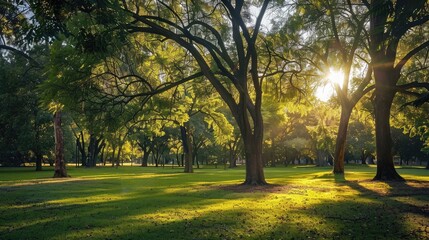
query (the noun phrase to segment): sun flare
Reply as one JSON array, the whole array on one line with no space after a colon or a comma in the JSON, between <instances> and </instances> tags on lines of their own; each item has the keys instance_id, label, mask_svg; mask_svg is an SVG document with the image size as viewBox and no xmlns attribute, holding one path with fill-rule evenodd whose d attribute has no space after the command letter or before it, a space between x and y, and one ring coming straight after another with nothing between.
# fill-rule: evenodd
<instances>
[{"instance_id":1,"label":"sun flare","mask_svg":"<svg viewBox=\"0 0 429 240\"><path fill-rule=\"evenodd\" d=\"M336 70L332 68L329 69L328 79L330 83L334 84L338 84L340 86L342 85L344 77L344 74L342 70Z\"/></svg>"},{"instance_id":2,"label":"sun flare","mask_svg":"<svg viewBox=\"0 0 429 240\"><path fill-rule=\"evenodd\" d=\"M330 68L328 73L325 79L326 79L326 83L323 85L318 87L315 94L318 99L325 102L329 100L334 94L334 86L337 85L342 86L343 81L344 77L344 74L342 70L337 70L333 68Z\"/></svg>"}]
</instances>

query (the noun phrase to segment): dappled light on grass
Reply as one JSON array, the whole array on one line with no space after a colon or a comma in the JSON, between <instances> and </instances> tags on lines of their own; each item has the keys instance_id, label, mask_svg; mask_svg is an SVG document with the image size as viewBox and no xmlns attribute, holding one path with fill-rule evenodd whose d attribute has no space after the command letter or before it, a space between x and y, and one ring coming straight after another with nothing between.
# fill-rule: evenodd
<instances>
[{"instance_id":1,"label":"dappled light on grass","mask_svg":"<svg viewBox=\"0 0 429 240\"><path fill-rule=\"evenodd\" d=\"M244 173L243 169L226 170L204 169L197 169L195 174L178 173L176 169L143 169L139 168L107 169L72 169L79 180L14 186L15 182L0 186L2 197L0 233L6 239L22 239L31 238L38 232L43 239L80 239L85 238L114 239L265 239L297 238L324 239L363 238L367 239L404 237L411 239L427 237L427 231L422 229L429 220L427 205L429 200L428 191L429 172L412 169L401 170L407 176L421 180L397 184L369 181L374 169L366 167L351 167L343 179L336 179L328 168L305 167L307 168L266 168L267 179L271 185L252 188L239 185ZM27 181L50 182L50 178Z\"/></svg>"}]
</instances>

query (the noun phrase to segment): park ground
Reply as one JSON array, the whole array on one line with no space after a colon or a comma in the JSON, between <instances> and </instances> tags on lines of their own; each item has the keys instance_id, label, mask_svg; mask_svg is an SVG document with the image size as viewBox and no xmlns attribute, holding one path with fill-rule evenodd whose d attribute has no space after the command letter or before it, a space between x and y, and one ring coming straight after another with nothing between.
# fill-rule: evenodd
<instances>
[{"instance_id":1,"label":"park ground","mask_svg":"<svg viewBox=\"0 0 429 240\"><path fill-rule=\"evenodd\" d=\"M229 239L429 239L429 170L421 168L397 168L398 172L405 178L406 182L384 182L370 181L375 174L375 166L346 166L346 177L334 177L328 168L304 167L266 168L265 173L269 186L252 188L238 185L244 178L244 169L196 169L194 174L184 174L180 168L129 167L109 168L105 167L89 168L69 168L70 179L52 179L53 170L48 168L36 173L33 168L0 168L0 239Z\"/></svg>"}]
</instances>

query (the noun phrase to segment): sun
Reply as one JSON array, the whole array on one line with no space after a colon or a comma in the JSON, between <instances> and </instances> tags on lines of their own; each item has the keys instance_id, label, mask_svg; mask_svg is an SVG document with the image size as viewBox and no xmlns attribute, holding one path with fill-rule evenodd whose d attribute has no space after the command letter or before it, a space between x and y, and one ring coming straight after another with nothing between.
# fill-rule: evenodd
<instances>
[{"instance_id":1,"label":"sun","mask_svg":"<svg viewBox=\"0 0 429 240\"><path fill-rule=\"evenodd\" d=\"M344 77L344 74L342 70L337 70L333 68L330 68L328 73L325 79L326 81L324 85L318 87L315 94L318 99L324 102L328 101L334 94L336 92L334 91L335 85L342 86Z\"/></svg>"},{"instance_id":2,"label":"sun","mask_svg":"<svg viewBox=\"0 0 429 240\"><path fill-rule=\"evenodd\" d=\"M342 70L336 70L332 68L329 69L328 79L331 84L339 84L337 85L342 86L344 77L344 74Z\"/></svg>"}]
</instances>

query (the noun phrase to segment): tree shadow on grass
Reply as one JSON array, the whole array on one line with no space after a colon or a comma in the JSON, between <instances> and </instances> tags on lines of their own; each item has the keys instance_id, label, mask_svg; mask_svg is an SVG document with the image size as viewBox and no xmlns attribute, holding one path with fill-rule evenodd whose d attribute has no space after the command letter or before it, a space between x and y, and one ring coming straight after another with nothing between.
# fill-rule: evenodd
<instances>
[{"instance_id":1,"label":"tree shadow on grass","mask_svg":"<svg viewBox=\"0 0 429 240\"><path fill-rule=\"evenodd\" d=\"M177 175L177 179L171 174L157 175L149 181L145 178L137 178L130 182L131 176L120 179L96 179L63 183L40 184L17 187L11 198L12 208L0 210L0 235L2 239L80 239L84 238L99 239L281 239L410 239L425 238L428 234L415 226L409 226L410 216L418 219L417 226L424 226L428 223L427 211L420 211L417 205L397 198L406 197L427 200L422 194L429 189L425 187L411 186L409 193L417 191L415 195L400 195L406 186L392 186L388 196L371 186L372 182L347 181L343 179L333 179L337 185L355 190L359 196L349 195L328 200L324 199L315 203L294 206L288 195L293 194L303 196L296 201L306 201L307 190L336 194L343 188L328 190L322 186L278 185L268 185L258 190L238 191L229 185L232 177L227 179L224 184L213 177L204 185L190 175ZM23 204L13 203L13 197L22 198ZM263 210L265 201L270 201L271 207ZM51 203L68 197L70 201ZM276 193L283 195L276 201ZM267 210L271 214L264 215ZM329 177L322 174L322 178Z\"/></svg>"}]
</instances>

